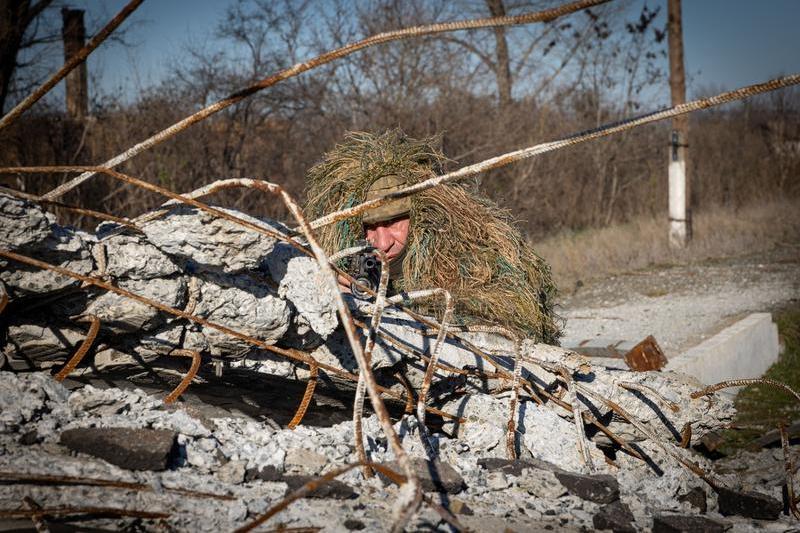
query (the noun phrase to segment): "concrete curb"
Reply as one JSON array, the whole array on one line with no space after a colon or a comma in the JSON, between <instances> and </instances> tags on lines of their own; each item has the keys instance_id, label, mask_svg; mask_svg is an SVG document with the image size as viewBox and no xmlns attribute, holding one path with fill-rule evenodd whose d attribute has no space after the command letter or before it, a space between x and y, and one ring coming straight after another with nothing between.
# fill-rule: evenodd
<instances>
[{"instance_id":1,"label":"concrete curb","mask_svg":"<svg viewBox=\"0 0 800 533\"><path fill-rule=\"evenodd\" d=\"M706 384L713 384L725 380L761 377L766 371L779 357L779 343L777 327L772 321L771 313L753 313L742 319L710 338L680 355L670 359L666 369L687 374Z\"/></svg>"}]
</instances>

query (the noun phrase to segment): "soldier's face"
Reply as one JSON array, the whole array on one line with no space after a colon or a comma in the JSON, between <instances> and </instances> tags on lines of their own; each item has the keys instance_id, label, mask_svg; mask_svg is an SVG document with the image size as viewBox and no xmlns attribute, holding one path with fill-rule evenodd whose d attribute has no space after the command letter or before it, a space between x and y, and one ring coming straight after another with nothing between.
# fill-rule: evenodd
<instances>
[{"instance_id":1,"label":"soldier's face","mask_svg":"<svg viewBox=\"0 0 800 533\"><path fill-rule=\"evenodd\" d=\"M405 247L408 237L410 222L409 217L401 217L386 221L366 226L366 239L371 245L385 253L389 261L399 256Z\"/></svg>"}]
</instances>

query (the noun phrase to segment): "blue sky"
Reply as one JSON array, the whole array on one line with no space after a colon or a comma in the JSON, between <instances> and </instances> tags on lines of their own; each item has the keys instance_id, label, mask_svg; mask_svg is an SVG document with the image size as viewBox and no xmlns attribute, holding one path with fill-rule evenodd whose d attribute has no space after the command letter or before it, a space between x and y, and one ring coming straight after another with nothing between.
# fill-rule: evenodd
<instances>
[{"instance_id":1,"label":"blue sky","mask_svg":"<svg viewBox=\"0 0 800 533\"><path fill-rule=\"evenodd\" d=\"M800 0L683 0L686 66L689 77L689 96L711 90L725 90L766 80L777 75L800 72ZM128 40L136 44L133 48L103 44L90 58L89 69L104 89L121 88L125 95L156 82L180 56L185 46L213 43L213 30L232 0L146 0L124 25L136 25L129 33ZM102 25L125 4L127 0L72 0L72 6L87 9L87 21L94 21L94 28ZM648 0L650 7L661 6L662 16L666 13L666 0ZM637 12L642 2L635 2L633 9Z\"/></svg>"}]
</instances>

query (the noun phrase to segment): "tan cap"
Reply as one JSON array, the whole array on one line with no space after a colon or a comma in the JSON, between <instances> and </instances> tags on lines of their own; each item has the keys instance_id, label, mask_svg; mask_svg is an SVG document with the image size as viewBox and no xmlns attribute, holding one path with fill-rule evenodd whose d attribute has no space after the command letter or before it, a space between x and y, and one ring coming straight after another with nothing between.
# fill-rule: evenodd
<instances>
[{"instance_id":1,"label":"tan cap","mask_svg":"<svg viewBox=\"0 0 800 533\"><path fill-rule=\"evenodd\" d=\"M411 209L411 201L410 197L407 197L394 200L375 209L370 210L364 213L362 221L366 224L374 224L387 221L408 214ZM405 186L404 182L400 177L393 175L380 178L373 183L368 190L366 196L366 200L371 200L399 190Z\"/></svg>"}]
</instances>

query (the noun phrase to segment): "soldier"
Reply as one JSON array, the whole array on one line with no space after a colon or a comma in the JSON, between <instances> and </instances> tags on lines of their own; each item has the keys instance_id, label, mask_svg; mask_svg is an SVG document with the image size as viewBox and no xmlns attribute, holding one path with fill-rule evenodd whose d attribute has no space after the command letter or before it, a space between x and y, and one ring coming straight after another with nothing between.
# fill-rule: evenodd
<instances>
[{"instance_id":1,"label":"soldier","mask_svg":"<svg viewBox=\"0 0 800 533\"><path fill-rule=\"evenodd\" d=\"M545 261L536 255L510 220L509 213L464 184L448 184L391 202L379 208L321 228L318 233L321 244L330 254L364 239L385 252L389 261L392 293L440 287L450 291L455 305L455 317L463 323L490 323L502 325L540 342L558 344L560 321L553 310L556 289ZM352 133L310 170L307 179L306 216L313 219L441 174L445 158L435 147L436 139L414 140L397 130L382 134Z\"/></svg>"}]
</instances>

